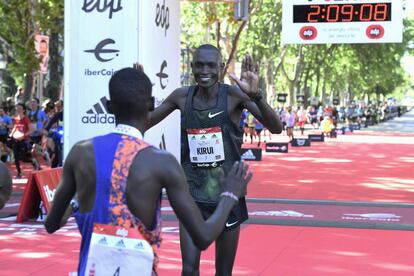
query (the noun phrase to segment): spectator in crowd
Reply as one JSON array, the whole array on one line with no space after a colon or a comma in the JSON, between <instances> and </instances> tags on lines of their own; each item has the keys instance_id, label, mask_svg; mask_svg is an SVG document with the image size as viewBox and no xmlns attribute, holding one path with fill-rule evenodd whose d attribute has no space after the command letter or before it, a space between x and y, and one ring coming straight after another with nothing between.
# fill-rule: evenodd
<instances>
[{"instance_id":1,"label":"spectator in crowd","mask_svg":"<svg viewBox=\"0 0 414 276\"><path fill-rule=\"evenodd\" d=\"M255 120L254 115L249 112L247 116L247 123L248 133L250 137L251 141L251 145L252 144L255 136L256 136L255 127Z\"/></svg>"},{"instance_id":2,"label":"spectator in crowd","mask_svg":"<svg viewBox=\"0 0 414 276\"><path fill-rule=\"evenodd\" d=\"M26 158L26 156L30 148L29 141L29 137L33 130L32 126L29 119L26 115L26 107L23 103L16 104L16 115L13 119L13 127L10 133L10 136L12 140L12 145L15 163L17 171L17 175L16 178L22 178L22 172L20 166L20 161Z\"/></svg>"},{"instance_id":3,"label":"spectator in crowd","mask_svg":"<svg viewBox=\"0 0 414 276\"><path fill-rule=\"evenodd\" d=\"M6 114L4 109L1 106L0 111L0 151L1 161L5 162L7 161L7 157L11 152L11 151L8 147L8 138L9 132L12 127L12 119Z\"/></svg>"},{"instance_id":4,"label":"spectator in crowd","mask_svg":"<svg viewBox=\"0 0 414 276\"><path fill-rule=\"evenodd\" d=\"M324 116L324 108L321 106L318 107L317 115L318 121L321 122L323 120Z\"/></svg>"},{"instance_id":5,"label":"spectator in crowd","mask_svg":"<svg viewBox=\"0 0 414 276\"><path fill-rule=\"evenodd\" d=\"M343 106L341 106L338 111L338 116L339 122L343 123L344 121L345 123L346 116L345 107Z\"/></svg>"},{"instance_id":6,"label":"spectator in crowd","mask_svg":"<svg viewBox=\"0 0 414 276\"><path fill-rule=\"evenodd\" d=\"M282 106L279 107L279 111L278 113L282 123L283 131L286 131L286 108Z\"/></svg>"},{"instance_id":7,"label":"spectator in crowd","mask_svg":"<svg viewBox=\"0 0 414 276\"><path fill-rule=\"evenodd\" d=\"M301 106L297 113L298 123L301 133L301 135L304 135L305 125L308 121L308 115L307 111L304 106Z\"/></svg>"},{"instance_id":8,"label":"spectator in crowd","mask_svg":"<svg viewBox=\"0 0 414 276\"><path fill-rule=\"evenodd\" d=\"M321 129L325 136L331 138L333 127L334 129L333 120L329 116L325 116L321 123Z\"/></svg>"},{"instance_id":9,"label":"spectator in crowd","mask_svg":"<svg viewBox=\"0 0 414 276\"><path fill-rule=\"evenodd\" d=\"M296 117L294 112L292 111L291 107L286 107L285 110L286 131L287 136L289 137L289 141L292 141L294 138L294 134L293 132L296 121Z\"/></svg>"},{"instance_id":10,"label":"spectator in crowd","mask_svg":"<svg viewBox=\"0 0 414 276\"><path fill-rule=\"evenodd\" d=\"M51 167L53 168L62 166L63 158L63 126L58 123L63 121L63 100L59 100L54 103L54 113L45 127L45 133L48 137L48 148L51 161Z\"/></svg>"},{"instance_id":11,"label":"spectator in crowd","mask_svg":"<svg viewBox=\"0 0 414 276\"><path fill-rule=\"evenodd\" d=\"M2 104L2 107L4 111L7 115L14 114L15 110L14 104L13 102L13 98L11 97L7 97L6 102L5 100Z\"/></svg>"},{"instance_id":12,"label":"spectator in crowd","mask_svg":"<svg viewBox=\"0 0 414 276\"><path fill-rule=\"evenodd\" d=\"M318 127L318 117L317 112L318 114L316 107L314 106L312 106L307 109L309 109L308 113L310 118L310 123L312 124L313 128L313 129L317 129Z\"/></svg>"},{"instance_id":13,"label":"spectator in crowd","mask_svg":"<svg viewBox=\"0 0 414 276\"><path fill-rule=\"evenodd\" d=\"M31 152L32 156L32 161L33 167L37 170L41 170L40 162L39 162L38 158L42 156L45 160L47 165L50 165L49 155L43 150L42 145L43 129L48 120L47 114L39 107L40 102L38 98L33 98L30 102L30 107L31 109L28 115L32 125L34 131L30 136L30 142L32 146Z\"/></svg>"},{"instance_id":14,"label":"spectator in crowd","mask_svg":"<svg viewBox=\"0 0 414 276\"><path fill-rule=\"evenodd\" d=\"M255 118L255 132L258 138L258 142L257 146L259 147L261 143L261 132L263 131L264 127L264 126L260 121Z\"/></svg>"},{"instance_id":15,"label":"spectator in crowd","mask_svg":"<svg viewBox=\"0 0 414 276\"><path fill-rule=\"evenodd\" d=\"M339 116L338 111L336 106L335 105L332 109L332 121L335 128L337 127L338 117Z\"/></svg>"}]
</instances>

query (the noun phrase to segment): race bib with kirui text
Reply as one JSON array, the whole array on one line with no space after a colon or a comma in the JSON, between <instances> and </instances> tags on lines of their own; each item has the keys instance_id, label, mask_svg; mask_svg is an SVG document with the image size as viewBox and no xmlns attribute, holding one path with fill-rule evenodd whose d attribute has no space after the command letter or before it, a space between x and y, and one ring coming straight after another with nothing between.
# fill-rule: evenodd
<instances>
[{"instance_id":1,"label":"race bib with kirui text","mask_svg":"<svg viewBox=\"0 0 414 276\"><path fill-rule=\"evenodd\" d=\"M188 141L190 156L190 160L193 165L199 167L216 167L222 164L225 159L223 141L223 137L222 132L220 127L212 127L214 128L194 129L187 129Z\"/></svg>"},{"instance_id":2,"label":"race bib with kirui text","mask_svg":"<svg viewBox=\"0 0 414 276\"><path fill-rule=\"evenodd\" d=\"M138 275L152 275L154 257L154 253L150 244L146 241L138 230L134 228L123 228L118 226L98 224L95 224L91 239L85 275Z\"/></svg>"}]
</instances>

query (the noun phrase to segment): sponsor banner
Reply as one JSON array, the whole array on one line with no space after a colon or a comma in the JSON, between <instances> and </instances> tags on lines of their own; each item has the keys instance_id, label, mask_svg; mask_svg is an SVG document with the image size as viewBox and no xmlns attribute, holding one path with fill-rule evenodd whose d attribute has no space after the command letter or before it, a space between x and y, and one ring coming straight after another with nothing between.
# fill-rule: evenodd
<instances>
[{"instance_id":1,"label":"sponsor banner","mask_svg":"<svg viewBox=\"0 0 414 276\"><path fill-rule=\"evenodd\" d=\"M43 206L47 214L51 208L51 204L62 174L62 168L56 168L54 169L39 171L35 172L30 175L23 195L18 214L17 218L17 222L22 222L28 219L33 219L38 217L39 213L39 205L42 200Z\"/></svg>"},{"instance_id":2,"label":"sponsor banner","mask_svg":"<svg viewBox=\"0 0 414 276\"><path fill-rule=\"evenodd\" d=\"M325 138L324 134L309 134L308 136L310 140L310 141L319 142L324 142L324 136Z\"/></svg>"},{"instance_id":3,"label":"sponsor banner","mask_svg":"<svg viewBox=\"0 0 414 276\"><path fill-rule=\"evenodd\" d=\"M144 66L146 74L149 76L153 83L153 94L156 99L156 105L158 105L173 91L180 86L180 0L146 0L140 1L140 22L139 35L141 43L139 45L140 61ZM180 112L177 110L155 127L150 129L145 135L147 141L152 141L156 144L161 143L161 135L164 135L167 150L175 155L179 161L180 159Z\"/></svg>"},{"instance_id":4,"label":"sponsor banner","mask_svg":"<svg viewBox=\"0 0 414 276\"><path fill-rule=\"evenodd\" d=\"M349 127L345 126L344 125L341 129L341 134L344 135L348 132L353 132L353 129Z\"/></svg>"},{"instance_id":5,"label":"sponsor banner","mask_svg":"<svg viewBox=\"0 0 414 276\"><path fill-rule=\"evenodd\" d=\"M303 103L305 100L305 95L297 95L296 98L298 102Z\"/></svg>"},{"instance_id":6,"label":"sponsor banner","mask_svg":"<svg viewBox=\"0 0 414 276\"><path fill-rule=\"evenodd\" d=\"M281 103L285 103L287 100L287 96L289 95L284 93L280 93L278 94L277 95L277 101Z\"/></svg>"},{"instance_id":7,"label":"sponsor banner","mask_svg":"<svg viewBox=\"0 0 414 276\"><path fill-rule=\"evenodd\" d=\"M113 130L115 125L114 116L108 113L106 103L109 98L108 84L111 77L118 70L125 67L131 67L134 62L142 63L146 73L154 84L153 93L158 104L167 97L179 84L179 0L156 0L138 1L116 0L111 1L97 0L65 0L65 108L68 112L64 113L65 118L64 151L66 156L71 147L78 141L107 133ZM179 154L179 116L177 112L146 133L145 138L149 143L170 150L177 158Z\"/></svg>"},{"instance_id":8,"label":"sponsor banner","mask_svg":"<svg viewBox=\"0 0 414 276\"><path fill-rule=\"evenodd\" d=\"M299 138L295 138L291 141L291 145L294 147L307 147L311 146L311 140L309 139Z\"/></svg>"},{"instance_id":9,"label":"sponsor banner","mask_svg":"<svg viewBox=\"0 0 414 276\"><path fill-rule=\"evenodd\" d=\"M266 143L266 147L265 148L266 152L273 152L284 153L288 153L288 143L276 143L272 142L270 143Z\"/></svg>"},{"instance_id":10,"label":"sponsor banner","mask_svg":"<svg viewBox=\"0 0 414 276\"><path fill-rule=\"evenodd\" d=\"M39 68L39 72L43 74L46 74L48 69L49 55L49 36L43 35L35 35L35 48L37 55L40 60Z\"/></svg>"},{"instance_id":11,"label":"sponsor banner","mask_svg":"<svg viewBox=\"0 0 414 276\"><path fill-rule=\"evenodd\" d=\"M242 148L241 151L241 157L243 160L252 161L262 161L262 149L260 148Z\"/></svg>"},{"instance_id":12,"label":"sponsor banner","mask_svg":"<svg viewBox=\"0 0 414 276\"><path fill-rule=\"evenodd\" d=\"M352 124L352 126L351 126L353 130L360 130L361 129L361 125L359 124Z\"/></svg>"}]
</instances>

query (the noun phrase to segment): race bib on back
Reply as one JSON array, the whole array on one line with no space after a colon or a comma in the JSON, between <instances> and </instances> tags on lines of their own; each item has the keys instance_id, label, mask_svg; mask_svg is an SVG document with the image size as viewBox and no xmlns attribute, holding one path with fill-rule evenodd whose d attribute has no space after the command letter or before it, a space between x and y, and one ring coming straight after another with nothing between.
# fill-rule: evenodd
<instances>
[{"instance_id":1,"label":"race bib on back","mask_svg":"<svg viewBox=\"0 0 414 276\"><path fill-rule=\"evenodd\" d=\"M194 129L187 129L188 141L190 156L190 160L193 165L197 167L216 167L220 165L224 162L225 158L224 152L223 137L222 132L220 127L212 127L214 128Z\"/></svg>"},{"instance_id":2,"label":"race bib on back","mask_svg":"<svg viewBox=\"0 0 414 276\"><path fill-rule=\"evenodd\" d=\"M124 228L117 226L109 225L95 224L91 239L85 275L106 275L111 276L134 275L152 275L152 271L154 259L154 253L150 244L145 240L140 232L134 228Z\"/></svg>"}]
</instances>

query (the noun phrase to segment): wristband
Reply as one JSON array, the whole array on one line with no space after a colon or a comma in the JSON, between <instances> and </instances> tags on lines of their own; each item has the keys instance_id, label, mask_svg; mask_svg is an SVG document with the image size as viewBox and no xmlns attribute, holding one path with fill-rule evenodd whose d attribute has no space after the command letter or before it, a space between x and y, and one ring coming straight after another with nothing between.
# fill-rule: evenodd
<instances>
[{"instance_id":1,"label":"wristband","mask_svg":"<svg viewBox=\"0 0 414 276\"><path fill-rule=\"evenodd\" d=\"M237 203L239 200L238 198L234 193L227 191L223 192L219 195L222 197L228 197L235 200Z\"/></svg>"},{"instance_id":2,"label":"wristband","mask_svg":"<svg viewBox=\"0 0 414 276\"><path fill-rule=\"evenodd\" d=\"M261 89L259 89L257 93L254 95L250 96L250 98L251 100L256 102L261 100L263 98L263 94Z\"/></svg>"}]
</instances>

